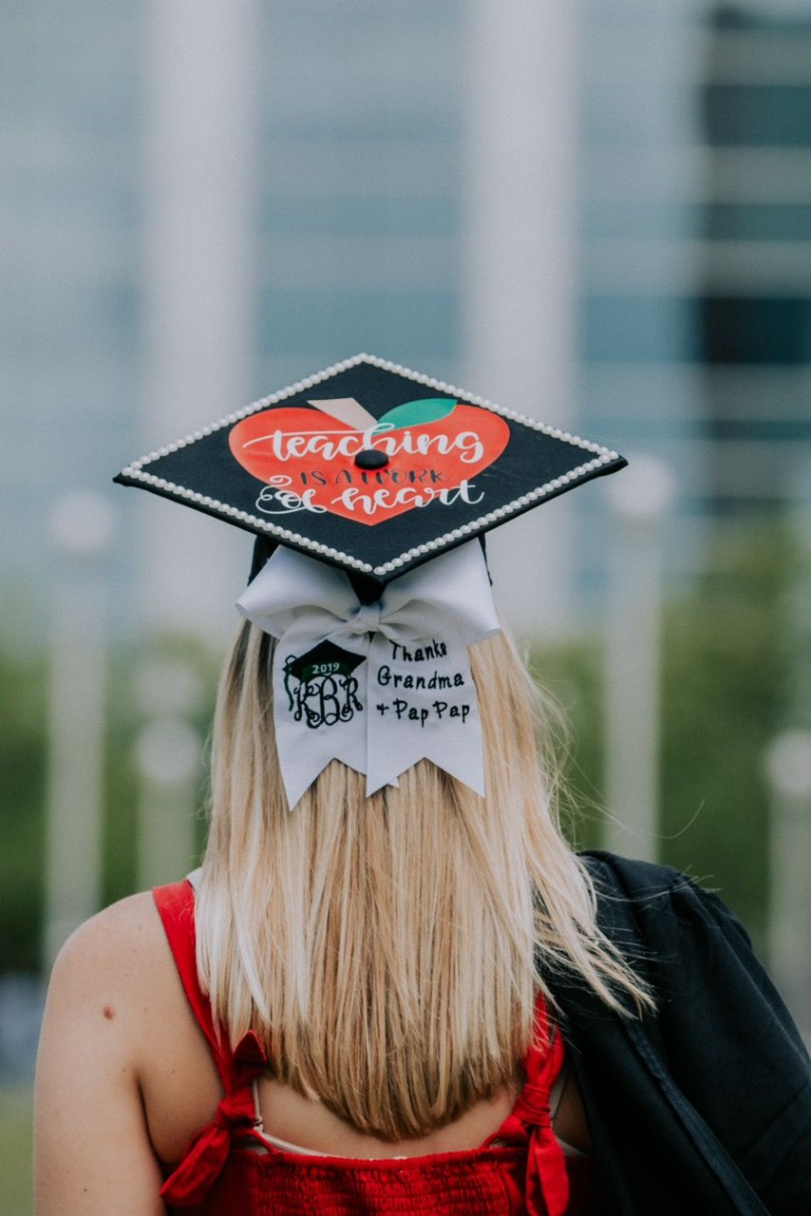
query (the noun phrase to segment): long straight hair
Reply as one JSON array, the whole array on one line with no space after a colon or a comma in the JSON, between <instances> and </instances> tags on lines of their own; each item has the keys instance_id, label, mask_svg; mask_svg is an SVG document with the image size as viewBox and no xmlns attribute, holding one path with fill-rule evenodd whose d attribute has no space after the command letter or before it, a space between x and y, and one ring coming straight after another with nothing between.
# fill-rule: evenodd
<instances>
[{"instance_id":1,"label":"long straight hair","mask_svg":"<svg viewBox=\"0 0 811 1216\"><path fill-rule=\"evenodd\" d=\"M546 979L566 968L617 1010L651 1005L650 994L596 927L594 893L588 874L562 837L538 747L536 700L529 677L509 639L502 633L469 649L483 726L486 790L483 798L424 760L390 786L367 799L362 776L333 760L290 813L287 807L274 740L272 693L273 640L246 622L237 635L220 686L212 743L211 825L197 903L198 969L221 1031L234 1044L251 1027L266 1047L271 1075L320 1102L361 1131L392 1141L416 1138L448 1123L511 1080L534 1035L534 1001L541 990L555 1009Z\"/></svg>"}]
</instances>

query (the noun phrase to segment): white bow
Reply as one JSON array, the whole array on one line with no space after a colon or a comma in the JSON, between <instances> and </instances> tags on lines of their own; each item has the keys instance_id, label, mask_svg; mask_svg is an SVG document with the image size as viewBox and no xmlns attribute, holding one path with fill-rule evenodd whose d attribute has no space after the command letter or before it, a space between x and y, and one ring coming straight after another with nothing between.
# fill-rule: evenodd
<instances>
[{"instance_id":1,"label":"white bow","mask_svg":"<svg viewBox=\"0 0 811 1216\"><path fill-rule=\"evenodd\" d=\"M475 540L433 559L387 585L378 603L361 606L345 573L286 548L278 548L236 604L245 617L278 640L274 668L274 719L281 770L291 810L327 764L335 758L367 776L367 796L390 783L424 757L480 793L484 792L481 727L466 647L500 631L482 551Z\"/></svg>"}]
</instances>

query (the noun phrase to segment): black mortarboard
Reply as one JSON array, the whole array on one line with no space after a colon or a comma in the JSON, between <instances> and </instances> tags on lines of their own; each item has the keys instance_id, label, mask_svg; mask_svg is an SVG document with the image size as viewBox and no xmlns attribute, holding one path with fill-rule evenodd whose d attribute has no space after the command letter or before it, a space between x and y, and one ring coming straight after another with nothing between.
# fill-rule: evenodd
<instances>
[{"instance_id":1,"label":"black mortarboard","mask_svg":"<svg viewBox=\"0 0 811 1216\"><path fill-rule=\"evenodd\" d=\"M345 360L227 416L132 463L114 479L121 484L138 486L249 530L268 543L256 545L261 560L278 542L346 570L358 585L380 586L414 567L590 479L622 468L627 462L616 452L510 411L450 385L372 356L361 355Z\"/></svg>"}]
</instances>

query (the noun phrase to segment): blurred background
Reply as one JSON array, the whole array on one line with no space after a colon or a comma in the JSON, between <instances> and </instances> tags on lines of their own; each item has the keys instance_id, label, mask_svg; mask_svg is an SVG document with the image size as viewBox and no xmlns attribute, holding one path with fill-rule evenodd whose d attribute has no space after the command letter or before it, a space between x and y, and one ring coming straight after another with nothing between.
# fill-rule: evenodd
<instances>
[{"instance_id":1,"label":"blurred background","mask_svg":"<svg viewBox=\"0 0 811 1216\"><path fill-rule=\"evenodd\" d=\"M0 389L4 430L0 453L0 1208L8 1216L30 1213L30 1092L44 981L55 951L73 926L107 902L192 868L203 834L206 738L216 677L249 564L250 539L214 521L109 483L127 462L335 361L366 350L622 451L632 466L491 537L497 587L538 674L568 715L566 823L575 842L673 863L720 892L746 924L806 1034L811 1029L811 0L319 0L145 0L138 4L7 0L0 39Z\"/></svg>"}]
</instances>

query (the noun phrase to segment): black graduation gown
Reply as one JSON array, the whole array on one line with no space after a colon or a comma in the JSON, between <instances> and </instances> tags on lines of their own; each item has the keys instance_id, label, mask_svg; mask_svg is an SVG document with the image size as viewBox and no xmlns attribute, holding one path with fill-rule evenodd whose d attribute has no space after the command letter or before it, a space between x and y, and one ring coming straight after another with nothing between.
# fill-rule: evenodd
<instances>
[{"instance_id":1,"label":"black graduation gown","mask_svg":"<svg viewBox=\"0 0 811 1216\"><path fill-rule=\"evenodd\" d=\"M558 1000L571 1063L579 1083L591 1129L602 1216L764 1216L811 1216L811 1067L805 1048L780 998L752 952L746 932L718 898L672 869L595 852L584 855L598 891L600 924L657 992L658 1013L643 1019L625 1019L613 1013L578 982L557 977L551 985Z\"/></svg>"}]
</instances>

